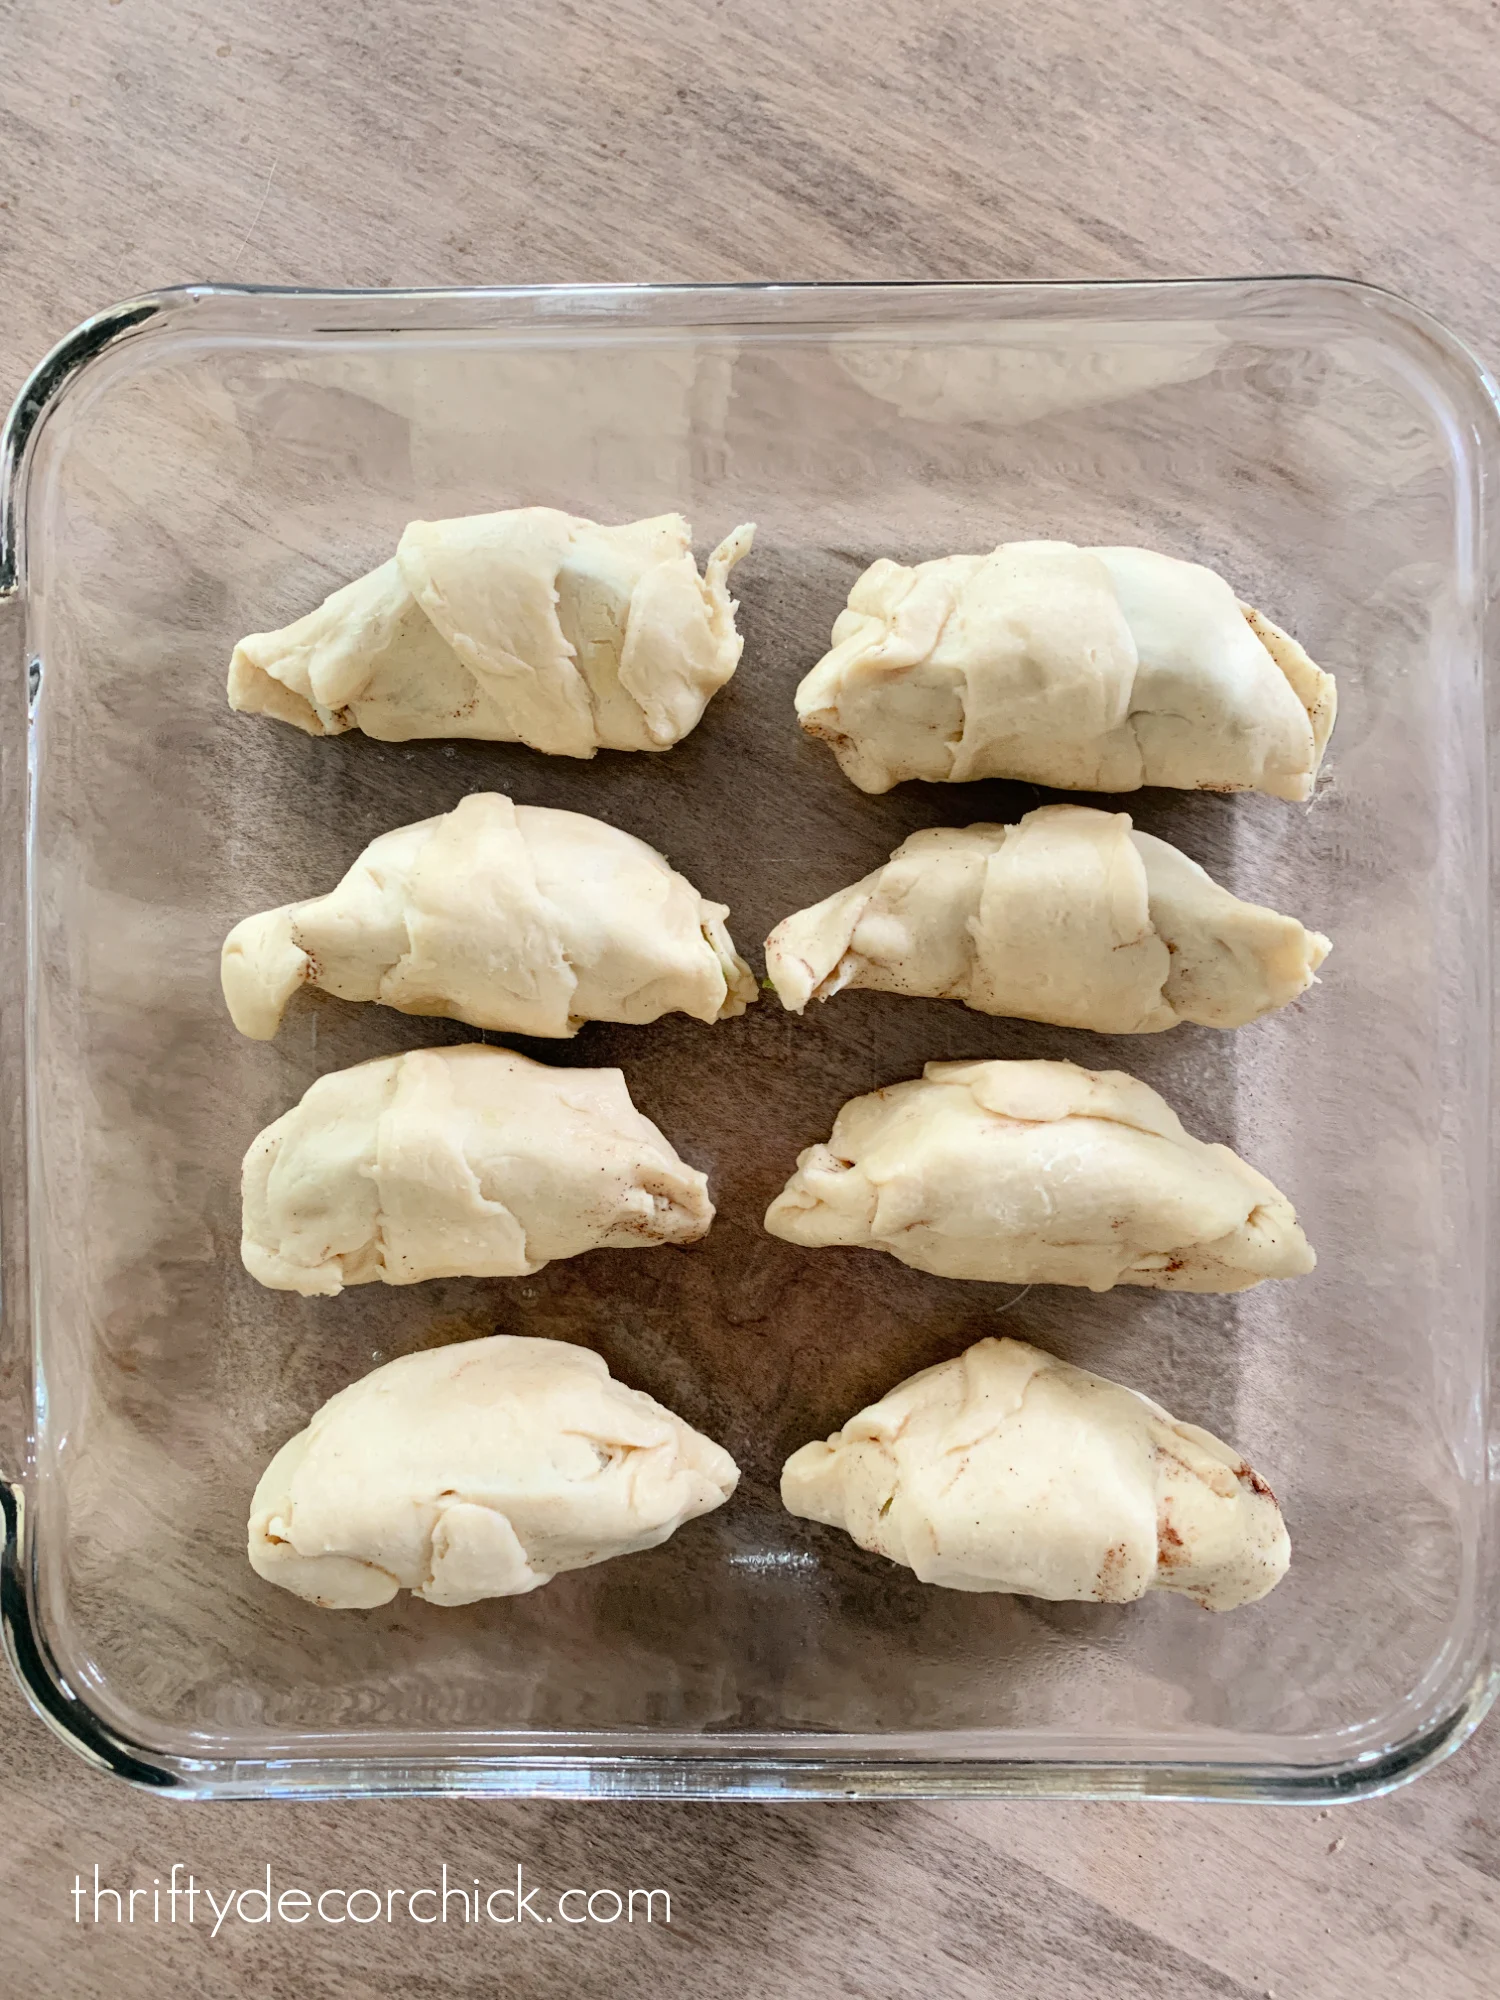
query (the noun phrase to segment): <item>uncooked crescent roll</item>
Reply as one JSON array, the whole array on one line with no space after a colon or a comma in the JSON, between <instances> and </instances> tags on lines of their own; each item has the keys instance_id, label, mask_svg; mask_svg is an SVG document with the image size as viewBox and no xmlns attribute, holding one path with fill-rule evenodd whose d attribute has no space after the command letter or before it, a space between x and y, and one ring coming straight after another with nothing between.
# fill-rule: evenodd
<instances>
[{"instance_id":1,"label":"uncooked crescent roll","mask_svg":"<svg viewBox=\"0 0 1500 2000\"><path fill-rule=\"evenodd\" d=\"M802 728L830 743L846 776L866 792L882 792L907 778L950 782L1001 776L1069 790L1129 791L1145 785L1221 791L1252 789L1295 801L1309 798L1335 714L1335 685L1284 632L1237 600L1229 585L1210 569L1149 551L1042 541L1003 544L987 556L957 555L909 567L879 560L857 580L833 629L831 649L800 684L795 701Z\"/></svg>"},{"instance_id":2,"label":"uncooked crescent roll","mask_svg":"<svg viewBox=\"0 0 1500 2000\"><path fill-rule=\"evenodd\" d=\"M598 1248L636 1248L693 1242L706 1233L714 1214L703 1173L685 1164L655 1125L635 1110L618 1069L555 1069L506 1050L468 1044L381 1057L319 1078L294 1107L257 1136L243 1160L243 1259L249 1273L268 1287L328 1296L359 1283L407 1284L443 1276L513 1276L534 1273L550 1261Z\"/></svg>"},{"instance_id":3,"label":"uncooked crescent roll","mask_svg":"<svg viewBox=\"0 0 1500 2000\"><path fill-rule=\"evenodd\" d=\"M227 684L231 708L271 714L318 737L357 728L382 741L448 736L523 742L541 751L590 759L598 748L668 750L697 724L710 698L732 676L742 651L726 577L751 546L753 526L739 526L713 553L700 580L686 521L676 514L610 527L539 506L447 521L409 523L392 560L328 597L318 609L280 631L249 635L235 647Z\"/></svg>"},{"instance_id":4,"label":"uncooked crescent roll","mask_svg":"<svg viewBox=\"0 0 1500 2000\"><path fill-rule=\"evenodd\" d=\"M1190 1292L1236 1292L1268 1278L1305 1274L1316 1261L1285 1196L1228 1148L1195 1140L1156 1091L1122 1072L1091 1072L1064 1061L929 1062L923 1076L845 1103L828 1142L808 1148L764 1219L769 1233L797 1244L866 1246L888 1252L910 1266L942 1276L1019 1284L1056 1283L1106 1290L1119 1283Z\"/></svg>"},{"instance_id":5,"label":"uncooked crescent roll","mask_svg":"<svg viewBox=\"0 0 1500 2000\"><path fill-rule=\"evenodd\" d=\"M514 805L500 793L468 795L451 813L392 831L370 843L333 892L246 918L232 930L223 947L220 976L230 1013L241 1032L265 1040L275 1035L292 994L306 983L352 1001L378 1001L407 1013L448 1016L478 1027L541 1037L570 1037L588 1019L643 1023L678 1010L708 1022L740 1014L757 996L756 982L725 930L726 907L708 902L648 844L597 819L561 810Z\"/></svg>"},{"instance_id":6,"label":"uncooked crescent roll","mask_svg":"<svg viewBox=\"0 0 1500 2000\"><path fill-rule=\"evenodd\" d=\"M403 1588L433 1604L456 1605L532 1591L562 1572L657 1546L684 1522L722 1505L736 1487L739 1472L729 1454L645 1394L615 1382L597 1352L558 1341L500 1335L410 1354L385 1364L332 1397L272 1459L251 1500L248 1558L259 1575L325 1608L364 1608L386 1603Z\"/></svg>"},{"instance_id":7,"label":"uncooked crescent roll","mask_svg":"<svg viewBox=\"0 0 1500 2000\"><path fill-rule=\"evenodd\" d=\"M1275 1496L1239 1454L1203 1429L1178 1421L1140 1393L1072 1366L1017 1340L986 1338L959 1357L916 1374L853 1418L827 1442L808 1443L785 1463L780 1487L790 1513L844 1529L859 1545L910 1568L923 1582L976 1592L1001 1592L1053 1599L1124 1604L1154 1589L1185 1594L1208 1610L1225 1610L1263 1598L1288 1570L1291 1549Z\"/></svg>"},{"instance_id":8,"label":"uncooked crescent roll","mask_svg":"<svg viewBox=\"0 0 1500 2000\"><path fill-rule=\"evenodd\" d=\"M1113 1034L1157 1032L1184 1021L1236 1028L1297 998L1312 982L1331 945L1293 919L1236 898L1174 846L1133 829L1128 815L1057 804L1031 812L1017 824L927 829L908 838L882 869L781 923L766 942L767 970L784 1005L797 1012L848 987L962 1001L975 1010Z\"/></svg>"}]
</instances>

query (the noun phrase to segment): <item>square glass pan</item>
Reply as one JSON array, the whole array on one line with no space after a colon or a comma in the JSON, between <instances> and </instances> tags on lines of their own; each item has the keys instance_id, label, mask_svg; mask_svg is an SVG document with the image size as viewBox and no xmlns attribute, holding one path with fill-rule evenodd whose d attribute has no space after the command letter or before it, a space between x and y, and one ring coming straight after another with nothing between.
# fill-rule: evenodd
<instances>
[{"instance_id":1,"label":"square glass pan","mask_svg":"<svg viewBox=\"0 0 1500 2000\"><path fill-rule=\"evenodd\" d=\"M132 302L79 329L37 373L7 433L3 704L6 1103L4 1198L6 1637L32 1701L86 1753L136 1780L195 1795L398 1791L693 1795L1102 1794L1324 1799L1378 1789L1433 1762L1474 1727L1493 1688L1496 1558L1487 1377L1492 1323L1489 608L1497 415L1482 371L1430 318L1368 287L1299 279L1174 285L663 288L331 294L189 289ZM998 782L861 796L795 727L790 698L862 566L1035 536L1146 544L1213 564L1339 675L1341 718L1314 803L1145 792L1118 802L1248 897L1294 912L1336 940L1321 986L1293 1009L1231 1036L1195 1028L1115 1041L862 992L795 1020L769 999L737 1023L602 1027L528 1051L560 1064L620 1063L638 1103L711 1178L719 1220L693 1252L595 1253L512 1283L456 1281L307 1301L257 1288L238 1264L237 1168L247 1140L329 1068L470 1031L312 998L271 1045L238 1039L217 994L218 943L240 914L329 886L370 837L486 788L596 814L646 837L719 900L751 958L774 921L864 872L918 826L1014 818L1040 795ZM682 508L704 545L744 518L760 525L738 577L745 659L696 732L670 755L547 759L513 746L312 739L226 709L223 669L239 634L284 623L390 552L405 521L536 502L614 521ZM265 1459L334 1389L398 1352L499 1329L576 1339L733 1451L745 1475L733 1502L655 1551L573 1574L517 1601L325 1615L257 1580L242 1556L247 1500ZM780 1462L909 1373L993 1330L1131 1383L1238 1444L1279 1490L1295 1544L1292 1573L1264 1603L1217 1619L1176 1598L1105 1608L941 1592L778 1507ZM1229 1298L993 1288L929 1278L872 1253L795 1250L760 1230L765 1204L844 1099L941 1057L1052 1056L1132 1070L1288 1190L1321 1256L1315 1276Z\"/></svg>"}]
</instances>

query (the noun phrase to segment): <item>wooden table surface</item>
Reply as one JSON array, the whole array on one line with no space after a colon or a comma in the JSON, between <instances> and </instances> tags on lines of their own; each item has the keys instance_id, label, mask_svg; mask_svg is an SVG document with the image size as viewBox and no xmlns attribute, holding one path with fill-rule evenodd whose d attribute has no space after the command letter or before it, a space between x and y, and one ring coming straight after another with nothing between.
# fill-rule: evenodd
<instances>
[{"instance_id":1,"label":"wooden table surface","mask_svg":"<svg viewBox=\"0 0 1500 2000\"><path fill-rule=\"evenodd\" d=\"M1327 271L1378 281L1419 300L1500 361L1500 46L1494 0L1420 0L1369 10L1342 0L1224 0L1205 10L1160 0L1052 1L930 0L614 0L295 5L289 0L0 0L0 402L55 339L93 308L161 282L213 278L353 286L598 279L885 278L1028 279ZM1439 1771L1390 1799L1336 1811L1118 1806L570 1806L444 1802L176 1808L91 1773L50 1736L0 1675L0 1994L129 2000L148 1995L742 1995L1261 1996L1289 2000L1492 1995L1500 1982L1500 1728L1491 1725ZM415 1866L498 1879L518 1862L542 1883L645 1881L671 1890L671 1926L493 1931L391 1927L95 1930L72 1923L74 1874L148 1882L177 1859L217 1885L277 1873L332 1883L399 1881Z\"/></svg>"}]
</instances>

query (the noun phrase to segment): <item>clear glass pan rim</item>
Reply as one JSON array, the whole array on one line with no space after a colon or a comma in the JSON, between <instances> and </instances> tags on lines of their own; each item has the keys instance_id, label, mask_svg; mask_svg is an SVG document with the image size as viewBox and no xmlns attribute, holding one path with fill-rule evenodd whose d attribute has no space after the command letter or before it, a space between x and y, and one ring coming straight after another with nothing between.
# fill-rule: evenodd
<instances>
[{"instance_id":1,"label":"clear glass pan rim","mask_svg":"<svg viewBox=\"0 0 1500 2000\"><path fill-rule=\"evenodd\" d=\"M6 1529L0 1560L0 1622L11 1667L36 1713L90 1763L138 1785L182 1798L409 1794L729 1799L1023 1797L1333 1802L1383 1793L1439 1763L1473 1733L1500 1689L1492 1621L1486 1660L1456 1701L1426 1709L1403 1740L1320 1764L1112 1760L1103 1744L1079 1759L1018 1755L951 1754L812 1735L767 1755L752 1736L699 1738L690 1746L642 1750L626 1736L490 1755L455 1740L450 1754L353 1754L349 1738L304 1738L308 1752L254 1758L180 1755L134 1739L70 1685L53 1660L34 1612L34 1548L24 1498L35 1428L13 1443L15 1411L0 1407L0 1494ZM1035 282L820 281L350 289L207 283L165 287L100 310L62 339L22 386L0 435L0 660L24 674L17 609L25 598L26 470L39 429L105 353L193 318L192 334L209 337L226 314L225 334L272 339L274 334L231 318L246 306L314 308L325 318L281 336L502 331L511 312L616 336L628 320L658 307L678 316L644 325L649 334L808 332L838 322L853 300L878 301L905 317L940 318L943 303L993 298L1008 318L1055 318L1090 301L1152 302L1166 319L1218 300L1238 307L1291 294L1370 316L1407 356L1447 363L1458 421L1476 434L1482 456L1481 498L1500 455L1500 389L1481 361L1442 321L1392 291L1357 279L1299 273L1220 278ZM41 1383L20 1282L8 1268L6 1324L0 1331L0 1400ZM0 1144L0 1201L6 1245L24 1242L25 1135L15 1119ZM26 746L0 744L6 844L24 835ZM26 1009L10 1005L0 1037L9 1078L23 1075ZM1493 1612L1499 1445L1490 1413L1489 1595ZM29 1425L43 1422L32 1389Z\"/></svg>"},{"instance_id":2,"label":"clear glass pan rim","mask_svg":"<svg viewBox=\"0 0 1500 2000\"><path fill-rule=\"evenodd\" d=\"M826 300L878 299L891 303L993 297L1016 309L1025 300L1052 303L1137 297L1185 307L1192 297L1216 296L1237 301L1291 291L1363 307L1414 342L1438 349L1476 391L1466 415L1491 431L1492 442L1500 443L1500 386L1475 351L1441 319L1389 287L1332 273L1294 272L1206 277L1032 281L974 280L748 280L707 283L650 281L438 287L346 288L204 281L162 286L101 308L64 335L24 381L0 431L0 601L13 593L24 578L22 489L29 444L75 378L121 341L149 333L184 311L250 302L309 305L348 310L376 305L476 310L508 306L542 308L618 326L620 312L657 304L737 303L732 323L739 332L753 329L742 308L774 301L795 309ZM361 324L315 331L398 331ZM680 322L702 330L702 319ZM445 330L439 319L428 330Z\"/></svg>"}]
</instances>

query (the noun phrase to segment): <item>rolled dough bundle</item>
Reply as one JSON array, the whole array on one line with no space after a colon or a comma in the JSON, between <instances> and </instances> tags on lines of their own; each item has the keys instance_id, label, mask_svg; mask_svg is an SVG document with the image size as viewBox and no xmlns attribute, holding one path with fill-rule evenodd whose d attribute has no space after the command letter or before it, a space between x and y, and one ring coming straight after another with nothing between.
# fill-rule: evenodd
<instances>
[{"instance_id":1,"label":"rolled dough bundle","mask_svg":"<svg viewBox=\"0 0 1500 2000\"><path fill-rule=\"evenodd\" d=\"M588 1019L643 1023L677 1010L709 1022L738 1015L757 997L756 982L725 929L726 907L708 902L646 842L596 819L562 810L514 805L500 793L468 795L451 813L386 833L370 844L331 893L245 918L228 935L221 956L222 989L237 1028L256 1039L274 1037L291 996L307 984L349 1000L379 1002L407 1013L451 1017L485 1029L543 1037L570 1037Z\"/></svg>"},{"instance_id":2,"label":"rolled dough bundle","mask_svg":"<svg viewBox=\"0 0 1500 2000\"><path fill-rule=\"evenodd\" d=\"M712 695L731 678L742 651L726 577L751 546L754 527L740 526L715 550L699 578L687 522L677 513L612 527L540 507L407 526L393 559L330 596L313 612L279 631L249 635L235 647L227 683L231 708L273 715L319 737L356 729L385 741L451 736L522 742L548 753L591 759L599 748L658 751L670 748L695 727Z\"/></svg>"},{"instance_id":3,"label":"rolled dough bundle","mask_svg":"<svg viewBox=\"0 0 1500 2000\"><path fill-rule=\"evenodd\" d=\"M1147 550L1040 541L1002 544L989 555L953 555L913 567L880 559L857 580L833 629L832 648L798 686L795 707L803 730L829 742L845 774L866 792L882 792L903 780L962 781L997 776L1065 789L1125 792L1147 785L1221 791L1256 790L1294 801L1309 798L1334 720L1335 686L1293 639L1237 599L1227 582L1207 568Z\"/></svg>"},{"instance_id":4,"label":"rolled dough bundle","mask_svg":"<svg viewBox=\"0 0 1500 2000\"><path fill-rule=\"evenodd\" d=\"M722 1505L736 1487L739 1472L729 1454L648 1396L614 1381L603 1358L591 1350L554 1340L499 1335L407 1355L380 1367L332 1397L274 1457L255 1490L248 1528L248 1559L262 1577L325 1608L366 1608L387 1602L403 1587L432 1604L455 1605L530 1592L558 1574L661 1544L684 1522Z\"/></svg>"},{"instance_id":5,"label":"rolled dough bundle","mask_svg":"<svg viewBox=\"0 0 1500 2000\"><path fill-rule=\"evenodd\" d=\"M714 1215L704 1175L683 1162L655 1125L636 1111L618 1069L555 1069L500 1048L470 1045L407 1052L325 1075L252 1143L242 1164L243 1262L252 1276L271 1288L330 1295L360 1283L410 1284L439 1276L527 1276L553 1260L598 1248L639 1248L692 1242L705 1235Z\"/></svg>"},{"instance_id":6,"label":"rolled dough bundle","mask_svg":"<svg viewBox=\"0 0 1500 2000\"><path fill-rule=\"evenodd\" d=\"M1145 1396L1014 1340L988 1338L957 1358L914 1375L850 1420L832 1438L806 1445L787 1459L780 1482L783 1502L791 1513L843 1529L861 1546L913 1570L923 1582L972 1592L1006 1592L1050 1599L1126 1604L1154 1590L1185 1594L1210 1611L1225 1610L1263 1598L1288 1570L1291 1546L1273 1492L1238 1453L1196 1425L1178 1421Z\"/></svg>"},{"instance_id":7,"label":"rolled dough bundle","mask_svg":"<svg viewBox=\"0 0 1500 2000\"><path fill-rule=\"evenodd\" d=\"M1331 944L1296 920L1232 896L1180 850L1134 828L1128 815L1056 804L1031 812L1017 824L927 829L908 838L883 868L779 924L766 942L767 971L784 1005L797 1012L848 987L958 1000L979 1011L1110 1033L1152 1033L1189 1021L1222 1028L1237 1028L1295 999L1311 984Z\"/></svg>"},{"instance_id":8,"label":"rolled dough bundle","mask_svg":"<svg viewBox=\"0 0 1500 2000\"><path fill-rule=\"evenodd\" d=\"M1227 1147L1198 1141L1154 1089L1120 1072L1091 1072L1062 1061L929 1062L923 1076L845 1103L828 1141L808 1148L764 1219L769 1233L804 1246L872 1246L920 1270L950 1277L1020 1284L1066 1284L1102 1291L1121 1283L1184 1292L1237 1292L1269 1278L1304 1275L1316 1261L1286 1197Z\"/></svg>"}]
</instances>

